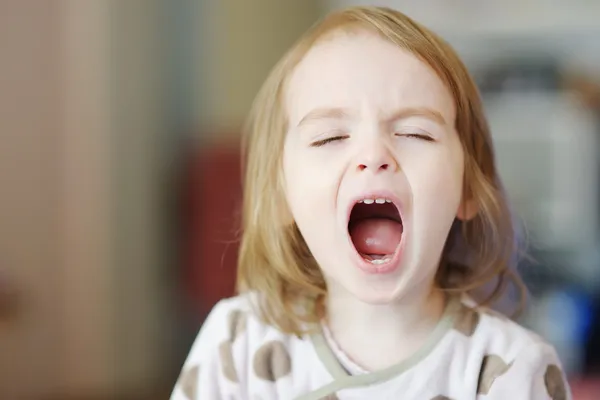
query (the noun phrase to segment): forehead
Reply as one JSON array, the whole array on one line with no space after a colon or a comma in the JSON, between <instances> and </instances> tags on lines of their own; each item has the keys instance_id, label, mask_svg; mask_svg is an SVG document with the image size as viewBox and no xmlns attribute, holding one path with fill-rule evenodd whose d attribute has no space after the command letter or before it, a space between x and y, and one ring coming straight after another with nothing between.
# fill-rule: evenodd
<instances>
[{"instance_id":1,"label":"forehead","mask_svg":"<svg viewBox=\"0 0 600 400\"><path fill-rule=\"evenodd\" d=\"M424 107L436 110L448 121L454 120L454 103L451 94L432 68L409 52L388 41L368 32L339 34L317 43L306 55L293 72L286 93L286 103L288 115L291 124L295 124L307 113L316 108L344 108L359 114L366 112L386 114L405 107Z\"/></svg>"}]
</instances>

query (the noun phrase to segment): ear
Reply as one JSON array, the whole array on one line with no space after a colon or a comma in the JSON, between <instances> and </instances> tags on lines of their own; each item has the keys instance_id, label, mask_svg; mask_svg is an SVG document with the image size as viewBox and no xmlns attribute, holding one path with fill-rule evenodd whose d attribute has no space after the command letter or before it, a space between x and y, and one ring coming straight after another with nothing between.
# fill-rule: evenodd
<instances>
[{"instance_id":1,"label":"ear","mask_svg":"<svg viewBox=\"0 0 600 400\"><path fill-rule=\"evenodd\" d=\"M478 206L472 198L468 200L463 200L461 203L457 212L457 218L462 221L468 221L474 218L478 213Z\"/></svg>"}]
</instances>

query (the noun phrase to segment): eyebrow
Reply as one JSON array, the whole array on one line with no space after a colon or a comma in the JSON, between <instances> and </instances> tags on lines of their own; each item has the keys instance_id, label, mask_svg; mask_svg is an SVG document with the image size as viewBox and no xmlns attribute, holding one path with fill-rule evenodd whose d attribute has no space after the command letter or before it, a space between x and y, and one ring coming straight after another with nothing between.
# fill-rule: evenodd
<instances>
[{"instance_id":1,"label":"eyebrow","mask_svg":"<svg viewBox=\"0 0 600 400\"><path fill-rule=\"evenodd\" d=\"M313 121L324 119L344 119L349 117L350 113L346 109L340 108L317 108L307 113L300 121L297 126L299 127Z\"/></svg>"},{"instance_id":2,"label":"eyebrow","mask_svg":"<svg viewBox=\"0 0 600 400\"><path fill-rule=\"evenodd\" d=\"M407 108L403 108L391 114L391 115L387 120L388 122L392 122L408 118L409 117L418 116L427 118L442 125L447 125L447 121L446 121L441 113L433 109L425 107L411 107Z\"/></svg>"},{"instance_id":3,"label":"eyebrow","mask_svg":"<svg viewBox=\"0 0 600 400\"><path fill-rule=\"evenodd\" d=\"M392 113L389 117L384 119L388 122L392 122L408 118L408 117L419 116L430 119L442 125L447 125L447 122L441 113L433 109L425 107L409 107L407 108L402 108ZM317 108L307 113L300 121L297 125L299 127L313 121L325 119L344 119L350 116L348 110L341 108Z\"/></svg>"}]
</instances>

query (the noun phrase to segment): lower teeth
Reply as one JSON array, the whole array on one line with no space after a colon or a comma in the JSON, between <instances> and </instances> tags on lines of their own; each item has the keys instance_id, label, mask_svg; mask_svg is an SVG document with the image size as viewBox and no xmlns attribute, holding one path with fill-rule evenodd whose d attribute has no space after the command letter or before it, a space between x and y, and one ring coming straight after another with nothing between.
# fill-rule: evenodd
<instances>
[{"instance_id":1,"label":"lower teeth","mask_svg":"<svg viewBox=\"0 0 600 400\"><path fill-rule=\"evenodd\" d=\"M378 265L381 264L383 264L389 261L391 259L389 258L385 258L381 259L376 259L368 260L370 263Z\"/></svg>"},{"instance_id":2,"label":"lower teeth","mask_svg":"<svg viewBox=\"0 0 600 400\"><path fill-rule=\"evenodd\" d=\"M389 262L393 257L393 254L384 255L382 254L369 254L359 253L363 258L364 259L372 264L379 265Z\"/></svg>"}]
</instances>

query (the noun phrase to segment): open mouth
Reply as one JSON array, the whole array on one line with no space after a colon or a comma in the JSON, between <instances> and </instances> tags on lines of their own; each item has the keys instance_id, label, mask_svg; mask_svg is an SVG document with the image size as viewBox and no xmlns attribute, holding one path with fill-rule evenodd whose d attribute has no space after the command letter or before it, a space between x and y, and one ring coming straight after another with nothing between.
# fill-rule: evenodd
<instances>
[{"instance_id":1,"label":"open mouth","mask_svg":"<svg viewBox=\"0 0 600 400\"><path fill-rule=\"evenodd\" d=\"M348 231L353 244L356 250L363 259L373 264L383 264L392 260L400 245L403 232L403 226L402 219L397 207L391 200L383 198L377 198L375 199L364 199L354 204L350 214L348 226Z\"/></svg>"}]
</instances>

